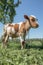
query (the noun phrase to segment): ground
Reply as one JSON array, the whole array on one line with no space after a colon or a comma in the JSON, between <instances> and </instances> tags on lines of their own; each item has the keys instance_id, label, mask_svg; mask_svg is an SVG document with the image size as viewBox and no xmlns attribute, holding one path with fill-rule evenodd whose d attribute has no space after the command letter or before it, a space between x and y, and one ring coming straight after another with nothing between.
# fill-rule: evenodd
<instances>
[{"instance_id":1,"label":"ground","mask_svg":"<svg viewBox=\"0 0 43 65\"><path fill-rule=\"evenodd\" d=\"M43 65L43 39L32 39L30 40L26 40L26 44L25 49L21 50L20 42L17 40L13 41L15 40L11 41L8 42L8 47L6 48L2 48L2 43L0 39L0 65Z\"/></svg>"}]
</instances>

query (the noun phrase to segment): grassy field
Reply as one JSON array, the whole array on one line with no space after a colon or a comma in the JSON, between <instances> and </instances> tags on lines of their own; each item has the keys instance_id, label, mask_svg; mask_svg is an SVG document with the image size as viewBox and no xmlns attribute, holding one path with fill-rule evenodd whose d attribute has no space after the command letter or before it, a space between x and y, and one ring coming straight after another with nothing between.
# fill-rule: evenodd
<instances>
[{"instance_id":1,"label":"grassy field","mask_svg":"<svg viewBox=\"0 0 43 65\"><path fill-rule=\"evenodd\" d=\"M2 43L0 39L0 65L43 65L43 39L32 39L30 40L26 40L26 44L25 49L21 50L20 42L17 40L13 41L15 40L11 41L8 42L8 47L6 48L2 48Z\"/></svg>"}]
</instances>

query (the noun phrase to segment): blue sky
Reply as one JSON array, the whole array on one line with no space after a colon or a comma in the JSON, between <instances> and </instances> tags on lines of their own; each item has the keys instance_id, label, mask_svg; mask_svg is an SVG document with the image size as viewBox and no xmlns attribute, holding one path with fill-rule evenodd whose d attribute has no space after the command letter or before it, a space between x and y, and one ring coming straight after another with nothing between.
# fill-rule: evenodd
<instances>
[{"instance_id":1,"label":"blue sky","mask_svg":"<svg viewBox=\"0 0 43 65\"><path fill-rule=\"evenodd\" d=\"M26 14L26 15L31 16L29 15L34 15L38 18L39 28L35 29L31 29L29 33L29 38L43 38L43 0L20 0L23 2L19 5L20 6L16 8L16 16L14 18L14 22L17 23L25 20L23 16ZM3 25L1 23L0 25L0 35L1 35L3 30L1 29L3 29ZM16 2L17 0L14 1ZM28 35L27 34L27 36L28 36Z\"/></svg>"}]
</instances>

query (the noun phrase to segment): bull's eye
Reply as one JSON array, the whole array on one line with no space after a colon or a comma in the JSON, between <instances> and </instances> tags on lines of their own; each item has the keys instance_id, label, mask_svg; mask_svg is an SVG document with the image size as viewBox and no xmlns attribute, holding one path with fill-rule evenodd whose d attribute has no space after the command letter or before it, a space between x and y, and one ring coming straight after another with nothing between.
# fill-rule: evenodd
<instances>
[{"instance_id":1,"label":"bull's eye","mask_svg":"<svg viewBox=\"0 0 43 65\"><path fill-rule=\"evenodd\" d=\"M35 20L35 19L31 19L33 23Z\"/></svg>"}]
</instances>

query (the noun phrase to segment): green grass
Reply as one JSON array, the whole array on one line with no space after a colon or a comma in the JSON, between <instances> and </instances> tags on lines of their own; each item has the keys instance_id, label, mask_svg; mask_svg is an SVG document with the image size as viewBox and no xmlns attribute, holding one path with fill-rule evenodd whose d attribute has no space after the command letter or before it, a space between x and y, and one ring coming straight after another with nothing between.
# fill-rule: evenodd
<instances>
[{"instance_id":1,"label":"green grass","mask_svg":"<svg viewBox=\"0 0 43 65\"><path fill-rule=\"evenodd\" d=\"M18 40L16 41L9 41L8 43L8 47L7 48L3 48L1 47L2 45L1 41L0 43L0 65L43 65L43 40L28 40L26 41L26 45L25 49L21 50L21 47L19 41Z\"/></svg>"}]
</instances>

